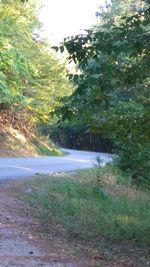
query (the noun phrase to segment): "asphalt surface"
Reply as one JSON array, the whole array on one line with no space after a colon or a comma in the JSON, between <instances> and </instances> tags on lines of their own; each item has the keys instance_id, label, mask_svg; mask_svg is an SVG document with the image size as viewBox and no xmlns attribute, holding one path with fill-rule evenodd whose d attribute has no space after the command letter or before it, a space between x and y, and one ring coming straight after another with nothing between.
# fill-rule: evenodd
<instances>
[{"instance_id":1,"label":"asphalt surface","mask_svg":"<svg viewBox=\"0 0 150 267\"><path fill-rule=\"evenodd\" d=\"M48 157L26 158L0 158L0 179L10 179L23 178L29 176L38 174L43 173L43 174L56 172L71 171L79 169L81 169L93 167L96 162L96 157L100 158L102 162L101 164L104 165L108 162L112 161L112 156L108 154L96 152L90 152L80 151L74 150L64 149L62 150L70 154L67 155L62 157L56 157L52 156Z\"/></svg>"}]
</instances>

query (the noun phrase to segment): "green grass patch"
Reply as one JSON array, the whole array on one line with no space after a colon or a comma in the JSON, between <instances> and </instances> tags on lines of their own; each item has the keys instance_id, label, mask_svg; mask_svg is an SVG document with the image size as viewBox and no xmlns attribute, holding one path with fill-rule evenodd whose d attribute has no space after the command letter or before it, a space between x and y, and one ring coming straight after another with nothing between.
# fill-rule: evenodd
<instances>
[{"instance_id":1,"label":"green grass patch","mask_svg":"<svg viewBox=\"0 0 150 267\"><path fill-rule=\"evenodd\" d=\"M31 138L31 142L34 146L36 150L39 155L52 156L62 156L63 154L61 150L49 139L48 139L44 136L36 135Z\"/></svg>"},{"instance_id":2,"label":"green grass patch","mask_svg":"<svg viewBox=\"0 0 150 267\"><path fill-rule=\"evenodd\" d=\"M150 205L148 193L144 192L141 192L134 188L130 188L126 186L118 185L114 182L107 182L99 186L95 180L94 176L97 170L81 171L75 176L54 177L42 176L25 181L23 188L22 195L23 200L27 201L31 206L35 207L36 215L44 223L46 230L47 230L51 223L60 224L71 234L82 240L92 240L101 236L113 239L114 240L135 241L140 244L150 244L150 229L149 225L150 219ZM110 168L108 171L110 177ZM106 167L105 169L105 176L106 174ZM31 190L25 190L29 188Z\"/></svg>"}]
</instances>

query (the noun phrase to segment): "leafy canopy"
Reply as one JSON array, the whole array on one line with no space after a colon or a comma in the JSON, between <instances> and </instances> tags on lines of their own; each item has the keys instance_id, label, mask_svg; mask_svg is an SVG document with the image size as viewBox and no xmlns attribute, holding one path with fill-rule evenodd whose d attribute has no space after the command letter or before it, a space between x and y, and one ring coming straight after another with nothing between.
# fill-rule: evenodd
<instances>
[{"instance_id":1,"label":"leafy canopy","mask_svg":"<svg viewBox=\"0 0 150 267\"><path fill-rule=\"evenodd\" d=\"M74 61L78 70L77 74L71 73L69 76L74 83L74 92L64 103L63 109L59 109L63 114L62 119L68 119L77 124L84 122L92 130L103 134L108 137L113 141L119 157L119 163L122 169L132 176L134 181L140 181L144 178L148 182L149 162L150 156L148 148L149 148L150 124L149 120L150 114L150 94L150 67L150 9L149 4L143 1L127 1L126 5L121 1L112 1L112 5L107 8L100 15L100 23L88 31L84 34L70 37L64 40L60 48L61 51L67 49L69 56L69 61Z\"/></svg>"},{"instance_id":2,"label":"leafy canopy","mask_svg":"<svg viewBox=\"0 0 150 267\"><path fill-rule=\"evenodd\" d=\"M1 19L0 26L0 45L1 49L0 54L0 104L1 112L4 108L13 109L14 114L21 112L23 115L23 119L27 118L30 122L35 124L39 121L49 122L50 118L49 112L50 113L58 103L58 98L70 93L71 88L70 84L65 77L66 75L66 70L52 52L49 45L39 35L41 26L38 20L38 14L40 6L39 1L33 0L24 1L16 0L10 0L6 1L0 1L0 15Z\"/></svg>"}]
</instances>

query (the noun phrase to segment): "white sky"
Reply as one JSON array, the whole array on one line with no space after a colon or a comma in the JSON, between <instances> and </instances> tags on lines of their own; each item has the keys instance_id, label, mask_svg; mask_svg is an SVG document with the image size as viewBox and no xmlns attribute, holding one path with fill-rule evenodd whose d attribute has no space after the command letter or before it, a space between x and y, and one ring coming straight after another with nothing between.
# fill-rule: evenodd
<instances>
[{"instance_id":1,"label":"white sky","mask_svg":"<svg viewBox=\"0 0 150 267\"><path fill-rule=\"evenodd\" d=\"M80 32L80 30L88 28L92 25L93 25L96 20L95 17L95 13L97 10L98 5L104 3L104 0L45 0L45 7L41 10L40 15L40 20L43 22L46 35L47 36L49 41L53 44L63 40L63 38Z\"/></svg>"}]
</instances>

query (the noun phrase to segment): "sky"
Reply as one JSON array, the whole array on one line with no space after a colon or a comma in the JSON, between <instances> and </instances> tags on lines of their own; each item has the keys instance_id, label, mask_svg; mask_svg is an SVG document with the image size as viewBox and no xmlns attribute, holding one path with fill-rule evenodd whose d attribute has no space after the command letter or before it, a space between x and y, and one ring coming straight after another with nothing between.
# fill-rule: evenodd
<instances>
[{"instance_id":1,"label":"sky","mask_svg":"<svg viewBox=\"0 0 150 267\"><path fill-rule=\"evenodd\" d=\"M40 13L40 20L42 21L44 28L45 34L47 37L50 43L54 44L59 42L63 40L63 38L71 35L80 33L82 29L86 29L88 28L96 22L95 13L98 9L98 5L102 4L105 0L45 0L45 7L43 7Z\"/></svg>"}]
</instances>

